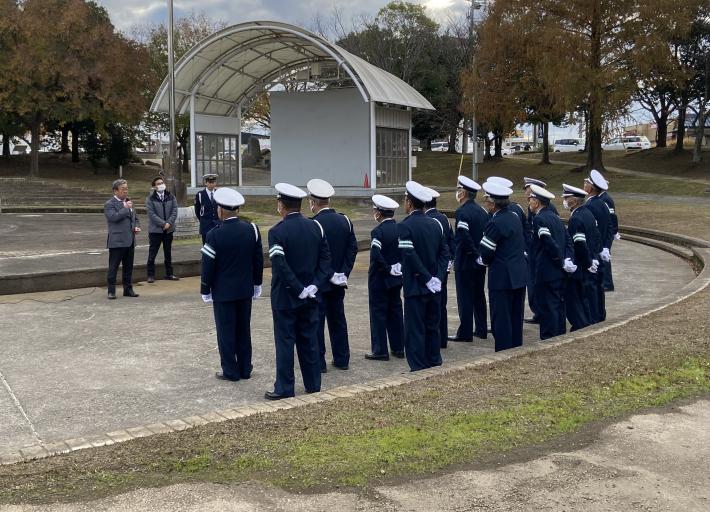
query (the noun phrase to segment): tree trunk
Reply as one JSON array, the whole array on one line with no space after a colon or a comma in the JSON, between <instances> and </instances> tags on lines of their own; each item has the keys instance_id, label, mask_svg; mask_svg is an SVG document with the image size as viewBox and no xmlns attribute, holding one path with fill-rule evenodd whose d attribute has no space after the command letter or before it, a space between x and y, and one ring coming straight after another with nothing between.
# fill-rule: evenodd
<instances>
[{"instance_id":1,"label":"tree trunk","mask_svg":"<svg viewBox=\"0 0 710 512\"><path fill-rule=\"evenodd\" d=\"M72 125L70 129L72 134L72 140L71 147L72 159L71 157L72 162L76 163L80 161L79 152L79 135L77 126Z\"/></svg>"},{"instance_id":2,"label":"tree trunk","mask_svg":"<svg viewBox=\"0 0 710 512\"><path fill-rule=\"evenodd\" d=\"M676 135L676 145L674 151L675 154L681 154L684 150L684 141L686 133L686 115L688 106L688 102L686 98L682 98L678 110L677 124Z\"/></svg>"},{"instance_id":3,"label":"tree trunk","mask_svg":"<svg viewBox=\"0 0 710 512\"><path fill-rule=\"evenodd\" d=\"M496 134L494 140L495 150L494 157L497 158L502 158L502 135Z\"/></svg>"},{"instance_id":4,"label":"tree trunk","mask_svg":"<svg viewBox=\"0 0 710 512\"><path fill-rule=\"evenodd\" d=\"M589 142L587 164L587 169L596 169L601 172L605 171L602 159L602 151L601 147L602 139L603 117L603 109L602 105L605 92L599 83L592 82L590 85L589 104L588 110L589 118ZM591 27L591 39L590 68L595 76L599 76L600 72L602 55L601 46L601 16L599 2L594 2Z\"/></svg>"},{"instance_id":5,"label":"tree trunk","mask_svg":"<svg viewBox=\"0 0 710 512\"><path fill-rule=\"evenodd\" d=\"M543 148L541 164L551 164L549 154L549 122L546 121L542 123L543 131Z\"/></svg>"},{"instance_id":6,"label":"tree trunk","mask_svg":"<svg viewBox=\"0 0 710 512\"><path fill-rule=\"evenodd\" d=\"M708 112L704 108L700 108L697 120L695 134L695 141L693 155L693 163L698 164L702 162L702 146L704 138L705 130L705 125Z\"/></svg>"},{"instance_id":7,"label":"tree trunk","mask_svg":"<svg viewBox=\"0 0 710 512\"><path fill-rule=\"evenodd\" d=\"M491 159L490 148L491 150L491 139L486 135L484 138L484 160L486 161Z\"/></svg>"},{"instance_id":8,"label":"tree trunk","mask_svg":"<svg viewBox=\"0 0 710 512\"><path fill-rule=\"evenodd\" d=\"M61 132L61 154L65 154L70 152L68 138L69 131L69 127L66 125L62 127Z\"/></svg>"},{"instance_id":9,"label":"tree trunk","mask_svg":"<svg viewBox=\"0 0 710 512\"><path fill-rule=\"evenodd\" d=\"M455 125L449 135L448 153L457 153L456 148L456 144L458 131L458 127L456 126Z\"/></svg>"},{"instance_id":10,"label":"tree trunk","mask_svg":"<svg viewBox=\"0 0 710 512\"><path fill-rule=\"evenodd\" d=\"M5 159L9 159L10 155L10 137L5 133L1 133L3 141L2 146L2 152L3 156Z\"/></svg>"},{"instance_id":11,"label":"tree trunk","mask_svg":"<svg viewBox=\"0 0 710 512\"><path fill-rule=\"evenodd\" d=\"M41 124L40 119L36 118L30 123L31 139L30 177L36 178L39 173L39 163L40 131Z\"/></svg>"},{"instance_id":12,"label":"tree trunk","mask_svg":"<svg viewBox=\"0 0 710 512\"><path fill-rule=\"evenodd\" d=\"M668 120L669 114L667 110L666 111L662 111L657 121L657 128L656 141L657 147L662 148L667 147L667 138Z\"/></svg>"},{"instance_id":13,"label":"tree trunk","mask_svg":"<svg viewBox=\"0 0 710 512\"><path fill-rule=\"evenodd\" d=\"M587 110L585 110L584 113L584 131L585 135L584 148L584 152L588 152L589 150L589 116Z\"/></svg>"}]
</instances>

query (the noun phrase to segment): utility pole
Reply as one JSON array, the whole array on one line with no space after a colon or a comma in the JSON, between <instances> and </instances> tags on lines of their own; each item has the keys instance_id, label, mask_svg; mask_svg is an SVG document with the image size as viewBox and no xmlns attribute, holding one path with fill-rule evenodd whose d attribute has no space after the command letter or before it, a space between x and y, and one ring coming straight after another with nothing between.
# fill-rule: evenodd
<instances>
[{"instance_id":1,"label":"utility pole","mask_svg":"<svg viewBox=\"0 0 710 512\"><path fill-rule=\"evenodd\" d=\"M472 57L471 61L473 66L475 67L475 58L474 37L478 20L476 18L476 11L485 10L488 4L488 0L471 0L471 7L469 19L470 23L469 28L470 42L471 40ZM477 182L478 179L478 163L477 161L479 157L478 144L478 128L474 110L471 120L471 135L473 147L472 156L472 179ZM475 105L475 98L473 104Z\"/></svg>"},{"instance_id":2,"label":"utility pole","mask_svg":"<svg viewBox=\"0 0 710 512\"><path fill-rule=\"evenodd\" d=\"M185 192L182 182L181 169L178 164L176 156L176 120L174 70L174 33L173 0L168 0L168 28L167 32L168 46L168 69L169 91L169 112L170 124L168 161L167 178L171 192L178 201L178 204L183 204L185 199Z\"/></svg>"}]
</instances>

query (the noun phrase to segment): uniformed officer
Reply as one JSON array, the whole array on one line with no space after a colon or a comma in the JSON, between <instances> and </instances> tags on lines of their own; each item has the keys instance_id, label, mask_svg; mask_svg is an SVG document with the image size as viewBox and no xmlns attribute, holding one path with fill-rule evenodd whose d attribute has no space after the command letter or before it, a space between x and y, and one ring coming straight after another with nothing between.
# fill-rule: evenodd
<instances>
[{"instance_id":1,"label":"uniformed officer","mask_svg":"<svg viewBox=\"0 0 710 512\"><path fill-rule=\"evenodd\" d=\"M327 370L325 356L325 324L327 319L329 335L333 358L333 366L342 370L348 370L350 356L347 326L344 305L345 289L357 255L357 243L352 223L346 215L337 213L330 205L330 198L335 194L335 190L327 181L320 179L312 179L306 184L310 195L310 211L315 214L313 218L324 230L331 256L331 274L319 289L319 323L318 334L320 361L320 368L324 374Z\"/></svg>"},{"instance_id":2,"label":"uniformed officer","mask_svg":"<svg viewBox=\"0 0 710 512\"><path fill-rule=\"evenodd\" d=\"M196 194L194 203L195 213L200 225L199 231L202 238L203 245L206 241L206 235L210 230L219 225L219 220L216 202L214 199L214 194L216 190L217 174L205 174L203 177L205 185L205 189L201 190Z\"/></svg>"},{"instance_id":3,"label":"uniformed officer","mask_svg":"<svg viewBox=\"0 0 710 512\"><path fill-rule=\"evenodd\" d=\"M500 351L522 345L524 300L528 274L525 252L525 242L522 225L517 215L511 211L509 197L512 193L511 189L494 182L485 182L482 187L486 195L484 204L491 215L491 220L486 226L480 245L480 255L479 263L488 266L488 283L492 331L495 342L495 350Z\"/></svg>"},{"instance_id":4,"label":"uniformed officer","mask_svg":"<svg viewBox=\"0 0 710 512\"><path fill-rule=\"evenodd\" d=\"M403 277L404 305L405 352L411 371L415 371L435 366L441 365L439 332L440 300L442 285L449 261L444 234L444 228L437 220L426 216L423 211L424 205L432 200L431 195L418 183L409 180L406 185L405 210L407 217L399 223L399 248L401 252Z\"/></svg>"},{"instance_id":5,"label":"uniformed officer","mask_svg":"<svg viewBox=\"0 0 710 512\"><path fill-rule=\"evenodd\" d=\"M450 341L472 342L473 335L486 340L488 328L485 288L486 267L478 264L479 246L486 225L489 221L489 216L485 209L474 201L481 186L473 180L464 176L458 176L456 198L460 205L456 210L454 264L459 324L456 335L449 337Z\"/></svg>"},{"instance_id":6,"label":"uniformed officer","mask_svg":"<svg viewBox=\"0 0 710 512\"><path fill-rule=\"evenodd\" d=\"M295 396L294 361L294 345L297 352L305 388L308 393L320 392L321 382L317 335L318 325L318 292L331 275L329 249L322 226L310 219L305 218L300 212L302 199L306 197L306 192L290 184L280 183L275 185L277 193L277 210L283 219L268 231L269 255L272 267L271 295L276 351L276 379L273 391L267 391L264 397L272 401Z\"/></svg>"},{"instance_id":7,"label":"uniformed officer","mask_svg":"<svg viewBox=\"0 0 710 512\"><path fill-rule=\"evenodd\" d=\"M599 235L593 214L583 205L588 194L583 190L563 183L564 207L572 212L567 225L568 232L572 239L574 248L574 261L578 268L567 282L565 297L565 303L566 315L573 331L593 324L592 312L596 310L596 293L592 291L593 283L599 264L596 254L600 251L599 242Z\"/></svg>"},{"instance_id":8,"label":"uniformed officer","mask_svg":"<svg viewBox=\"0 0 710 512\"><path fill-rule=\"evenodd\" d=\"M601 245L601 249L598 255L600 262L596 277L599 284L597 291L597 299L596 303L598 307L595 321L600 322L606 320L606 314L604 290L603 286L604 280L604 274L609 271L609 264L611 261L610 247L614 237L612 226L611 214L608 207L602 198L599 197L600 193L608 188L608 184L601 174L597 170L592 170L589 176L584 181L584 190L589 194L585 204L595 217L600 236Z\"/></svg>"},{"instance_id":9,"label":"uniformed officer","mask_svg":"<svg viewBox=\"0 0 710 512\"><path fill-rule=\"evenodd\" d=\"M528 299L528 304L533 315L531 319L526 319L525 323L538 324L539 320L535 303L534 286L534 278L532 264L532 258L528 258L530 275L527 289ZM530 186L534 184L543 188L547 188L547 184L541 180L533 178L524 177L524 192L527 200L530 196ZM530 244L533 235L532 228L534 217L534 213L528 205L527 212L527 219L530 230L530 235L527 239L528 244L527 249L530 253ZM555 215L559 215L554 203L550 202L548 207Z\"/></svg>"},{"instance_id":10,"label":"uniformed officer","mask_svg":"<svg viewBox=\"0 0 710 512\"><path fill-rule=\"evenodd\" d=\"M526 210L518 202L510 201L509 210L515 214L520 220L526 245L526 247L529 247L533 234L532 226L528 221ZM486 182L499 184L512 190L513 182L505 178L494 176L487 178Z\"/></svg>"},{"instance_id":11,"label":"uniformed officer","mask_svg":"<svg viewBox=\"0 0 710 512\"><path fill-rule=\"evenodd\" d=\"M379 224L371 232L370 264L368 272L368 289L371 344L371 352L365 355L366 360L389 360L387 340L393 357L404 358L403 331L403 315L401 295L402 283L402 268L399 248L397 223L393 217L396 209L400 206L397 202L383 195L375 195L372 197L375 222Z\"/></svg>"},{"instance_id":12,"label":"uniformed officer","mask_svg":"<svg viewBox=\"0 0 710 512\"><path fill-rule=\"evenodd\" d=\"M612 249L613 240L620 240L621 236L618 228L619 226L614 199L609 195L608 190L602 190L599 196L606 204L609 210L611 218L611 228L613 236L612 242L610 242L609 250ZM610 260L606 266L606 271L603 276L603 283L604 291L614 291L614 286L612 272L612 264Z\"/></svg>"},{"instance_id":13,"label":"uniformed officer","mask_svg":"<svg viewBox=\"0 0 710 512\"><path fill-rule=\"evenodd\" d=\"M564 301L566 282L566 273L572 273L578 269L571 259L565 257L566 239L565 227L559 217L550 210L548 205L555 196L547 190L536 185L530 185L529 205L534 214L533 223L533 237L530 256L533 260L534 294L539 317L540 339L543 340L566 333L566 321Z\"/></svg>"},{"instance_id":14,"label":"uniformed officer","mask_svg":"<svg viewBox=\"0 0 710 512\"><path fill-rule=\"evenodd\" d=\"M202 248L201 292L204 302L213 304L219 352L222 371L215 374L219 380L237 381L250 378L252 370L252 352L250 326L252 299L261 296L263 271L263 253L260 231L255 224L238 219L239 208L246 202L240 193L232 189L226 188L216 191L214 195L219 217L224 223L207 233L207 241Z\"/></svg>"},{"instance_id":15,"label":"uniformed officer","mask_svg":"<svg viewBox=\"0 0 710 512\"><path fill-rule=\"evenodd\" d=\"M438 221L444 229L444 237L449 260L446 272L442 281L442 287L440 301L441 312L439 325L440 329L440 343L442 348L446 348L448 339L448 323L447 304L448 296L447 287L449 274L453 266L454 253L455 247L453 230L451 228L448 217L442 213L437 208L437 200L440 196L439 192L425 186L425 190L432 196L432 200L425 205L425 215Z\"/></svg>"}]
</instances>

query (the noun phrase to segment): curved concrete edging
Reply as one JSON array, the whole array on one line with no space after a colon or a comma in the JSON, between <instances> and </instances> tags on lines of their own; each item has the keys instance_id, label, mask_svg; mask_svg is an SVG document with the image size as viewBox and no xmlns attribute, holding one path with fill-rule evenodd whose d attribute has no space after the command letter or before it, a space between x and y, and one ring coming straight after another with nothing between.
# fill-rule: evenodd
<instances>
[{"instance_id":1,"label":"curved concrete edging","mask_svg":"<svg viewBox=\"0 0 710 512\"><path fill-rule=\"evenodd\" d=\"M542 350L547 350L614 329L650 315L682 301L707 288L710 284L710 243L700 240L705 247L691 247L692 259L687 251L672 252L682 257L699 262L701 270L695 279L675 292L640 311L630 313L617 321L599 326L593 326L543 342L535 342L525 346L477 358L473 361L438 367L402 375L394 378L385 378L361 384L343 386L316 393L273 402L264 401L237 408L212 411L206 414L124 429L100 435L30 446L16 451L0 455L0 465L6 465L54 456L79 450L110 445L156 434L176 432L207 424L220 422L261 413L266 413L353 396L359 393L383 389L478 367ZM670 241L675 240L675 234L655 232L662 241L655 246L652 239L645 242L666 251ZM678 245L684 245L684 237L678 236ZM359 241L359 250L363 250L364 241Z\"/></svg>"}]
</instances>

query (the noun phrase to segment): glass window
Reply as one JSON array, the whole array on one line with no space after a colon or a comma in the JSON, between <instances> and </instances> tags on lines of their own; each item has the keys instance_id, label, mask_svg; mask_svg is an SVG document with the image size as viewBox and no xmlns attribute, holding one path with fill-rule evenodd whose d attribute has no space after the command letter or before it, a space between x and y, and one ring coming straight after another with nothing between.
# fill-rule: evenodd
<instances>
[{"instance_id":1,"label":"glass window","mask_svg":"<svg viewBox=\"0 0 710 512\"><path fill-rule=\"evenodd\" d=\"M233 135L205 134L199 133L196 136L196 153L197 175L199 182L202 175L210 173L214 173L218 175L218 183L225 185L239 185L239 172L237 156L231 148L236 148L238 137Z\"/></svg>"},{"instance_id":2,"label":"glass window","mask_svg":"<svg viewBox=\"0 0 710 512\"><path fill-rule=\"evenodd\" d=\"M376 162L377 186L399 186L404 185L409 178L409 131L403 130L377 127L376 134Z\"/></svg>"}]
</instances>

